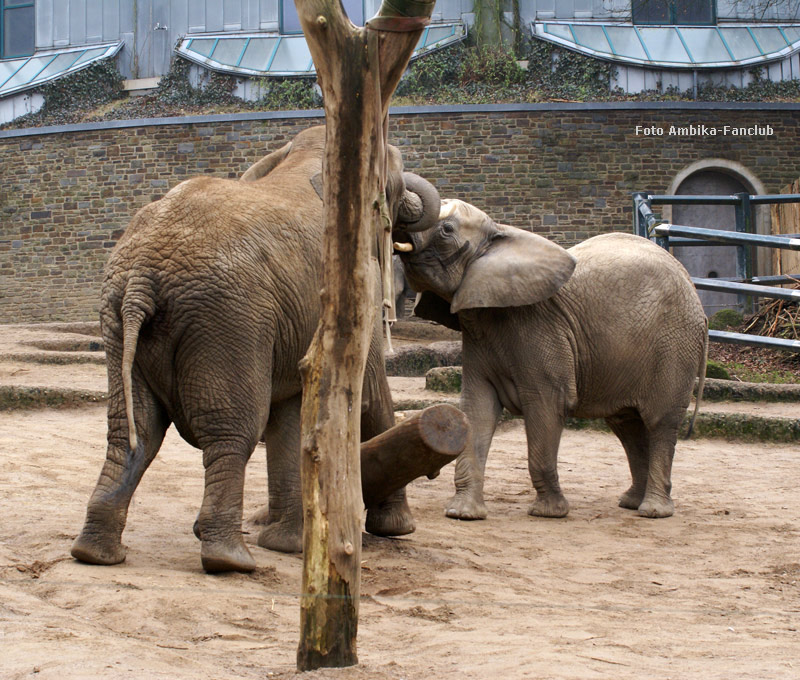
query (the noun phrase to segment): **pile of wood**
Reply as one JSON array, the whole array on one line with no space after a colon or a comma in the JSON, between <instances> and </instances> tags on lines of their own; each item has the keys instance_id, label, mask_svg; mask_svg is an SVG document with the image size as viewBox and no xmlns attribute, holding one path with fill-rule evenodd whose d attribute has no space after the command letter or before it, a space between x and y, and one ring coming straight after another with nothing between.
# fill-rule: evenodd
<instances>
[{"instance_id":1,"label":"pile of wood","mask_svg":"<svg viewBox=\"0 0 800 680\"><path fill-rule=\"evenodd\" d=\"M751 317L747 319L742 332L751 334L796 340L800 339L800 305L795 302L784 300L771 300L763 302L758 312ZM792 287L800 289L800 281Z\"/></svg>"}]
</instances>

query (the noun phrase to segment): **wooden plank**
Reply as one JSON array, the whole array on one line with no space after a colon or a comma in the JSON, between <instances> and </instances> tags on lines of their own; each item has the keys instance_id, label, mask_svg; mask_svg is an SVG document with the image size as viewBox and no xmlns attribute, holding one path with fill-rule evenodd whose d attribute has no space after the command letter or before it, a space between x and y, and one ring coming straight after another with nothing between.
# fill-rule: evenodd
<instances>
[{"instance_id":1,"label":"wooden plank","mask_svg":"<svg viewBox=\"0 0 800 680\"><path fill-rule=\"evenodd\" d=\"M121 40L120 11L120 5L118 1L102 2L102 39L104 42Z\"/></svg>"},{"instance_id":2,"label":"wooden plank","mask_svg":"<svg viewBox=\"0 0 800 680\"><path fill-rule=\"evenodd\" d=\"M69 38L70 44L77 45L85 44L86 40L86 0L73 0L68 4Z\"/></svg>"},{"instance_id":3,"label":"wooden plank","mask_svg":"<svg viewBox=\"0 0 800 680\"><path fill-rule=\"evenodd\" d=\"M223 31L224 23L224 8L222 3L218 1L206 5L206 14L205 19L207 32L218 32Z\"/></svg>"},{"instance_id":4,"label":"wooden plank","mask_svg":"<svg viewBox=\"0 0 800 680\"><path fill-rule=\"evenodd\" d=\"M98 43L103 41L103 0L86 0L86 43Z\"/></svg>"},{"instance_id":5,"label":"wooden plank","mask_svg":"<svg viewBox=\"0 0 800 680\"><path fill-rule=\"evenodd\" d=\"M784 203L771 206L771 233L777 236L800 233L800 203ZM800 272L800 252L788 251L774 249L772 256L773 273L777 275L786 273L790 274ZM796 180L781 189L781 194L795 194L800 193L800 180Z\"/></svg>"},{"instance_id":6,"label":"wooden plank","mask_svg":"<svg viewBox=\"0 0 800 680\"><path fill-rule=\"evenodd\" d=\"M39 0L36 5L36 35L35 44L37 49L42 48L53 47L53 0Z\"/></svg>"},{"instance_id":7,"label":"wooden plank","mask_svg":"<svg viewBox=\"0 0 800 680\"><path fill-rule=\"evenodd\" d=\"M188 10L188 16L189 32L206 32L206 11L205 2L201 0L191 0Z\"/></svg>"}]
</instances>

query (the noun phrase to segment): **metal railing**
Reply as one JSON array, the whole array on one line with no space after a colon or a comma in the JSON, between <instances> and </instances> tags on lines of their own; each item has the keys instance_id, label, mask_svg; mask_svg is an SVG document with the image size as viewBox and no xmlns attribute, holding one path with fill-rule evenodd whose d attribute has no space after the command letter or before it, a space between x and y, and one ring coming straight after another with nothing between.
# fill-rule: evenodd
<instances>
[{"instance_id":1,"label":"metal railing","mask_svg":"<svg viewBox=\"0 0 800 680\"><path fill-rule=\"evenodd\" d=\"M762 297L800 302L800 290L775 287L781 283L800 283L800 275L753 277L752 247L765 247L800 251L800 235L771 236L754 233L751 217L751 207L757 205L791 203L800 203L800 194L752 195L745 193L723 196L702 195L698 196L686 195L680 196L654 195L638 192L633 194L634 233L654 241L667 250L673 247L700 246L732 246L736 248L736 275L735 279L691 277L697 289L737 294L739 304L746 308L748 299ZM652 205L677 205L733 205L735 209L735 231L684 226L665 223L652 210ZM716 342L751 345L800 352L800 341L747 334L709 330L709 340Z\"/></svg>"}]
</instances>

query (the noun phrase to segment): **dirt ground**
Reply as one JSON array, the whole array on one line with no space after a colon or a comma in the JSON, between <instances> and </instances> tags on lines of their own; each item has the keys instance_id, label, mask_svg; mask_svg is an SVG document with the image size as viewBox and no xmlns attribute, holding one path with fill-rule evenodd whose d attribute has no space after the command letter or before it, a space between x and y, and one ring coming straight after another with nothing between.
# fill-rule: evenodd
<instances>
[{"instance_id":1,"label":"dirt ground","mask_svg":"<svg viewBox=\"0 0 800 680\"><path fill-rule=\"evenodd\" d=\"M794 446L739 444L708 440L681 443L674 469L676 516L662 520L646 520L616 506L616 498L627 483L623 450L612 436L595 432L566 432L561 448L561 480L573 508L565 520L536 520L525 513L532 496L524 458L524 434L518 421L500 426L488 464L487 497L491 517L479 523L456 522L443 517L443 506L452 489L452 465L437 480L414 482L409 494L418 525L417 533L401 539L364 538L358 668L317 672L306 677L355 679L438 678L797 678L800 669L800 493L796 481L800 455ZM258 678L293 676L299 628L300 555L281 555L251 546L259 567L253 575L204 575L191 528L202 494L201 457L172 431L136 495L124 537L129 549L127 562L110 568L77 564L68 556L104 454L104 408L95 406L79 409L0 413L0 676L4 678ZM257 450L248 467L247 512L263 503L266 485L263 448Z\"/></svg>"},{"instance_id":2,"label":"dirt ground","mask_svg":"<svg viewBox=\"0 0 800 680\"><path fill-rule=\"evenodd\" d=\"M622 448L613 436L593 431L565 432L560 455L561 481L572 507L567 519L539 520L525 514L532 499L521 422L502 423L494 441L487 472L488 520L470 523L445 519L442 508L452 492L452 464L435 480L418 480L408 489L418 531L399 540L364 536L358 667L305 673L306 678L373 680L448 678L554 679L629 678L797 678L800 670L800 492L797 483L800 454L796 446L699 440L679 443L673 475L676 516L650 521L615 505L630 480ZM181 440L173 429L134 498L124 539L129 548L127 562L110 568L80 564L68 556L105 453L105 407L89 406L77 409L0 412L0 679L53 678L60 680L135 678L205 679L293 677L298 639L302 556L272 553L252 545L256 533L246 534L259 567L253 575L207 575L200 568L199 545L190 531L202 497L203 473L200 453ZM96 364L59 366L0 360L0 383L105 389L105 368ZM264 447L259 447L247 468L246 516L265 502L266 480ZM419 379L391 379L395 396L421 391ZM27 336L14 331L15 343Z\"/></svg>"}]
</instances>

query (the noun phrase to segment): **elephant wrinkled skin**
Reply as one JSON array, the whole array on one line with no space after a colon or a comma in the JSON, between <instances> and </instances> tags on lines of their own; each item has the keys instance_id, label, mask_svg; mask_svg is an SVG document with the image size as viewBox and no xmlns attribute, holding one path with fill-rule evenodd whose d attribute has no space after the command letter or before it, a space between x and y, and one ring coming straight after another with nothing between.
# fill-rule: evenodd
<instances>
[{"instance_id":1,"label":"elephant wrinkled skin","mask_svg":"<svg viewBox=\"0 0 800 680\"><path fill-rule=\"evenodd\" d=\"M253 165L239 181L204 177L187 180L136 214L107 262L100 314L107 357L109 386L107 459L89 503L84 528L72 547L72 556L89 563L112 564L125 560L121 538L132 493L159 449L169 423L174 423L183 438L203 451L206 490L194 530L201 541L202 564L207 571L252 570L256 565L241 536L244 466L260 438L267 442L268 506L261 514L260 546L283 551L300 551L302 538L302 508L299 477L301 380L298 365L309 345L320 318L323 206L319 191L326 129L318 126L299 133L291 142ZM413 229L428 228L438 218L439 202L435 189L419 177L403 172L399 151L390 146L387 202L396 224ZM362 410L362 439L369 439L395 424L384 366L380 319L376 320L365 373ZM415 530L403 489L367 512L367 530L380 535L402 535Z\"/></svg>"},{"instance_id":2,"label":"elephant wrinkled skin","mask_svg":"<svg viewBox=\"0 0 800 680\"><path fill-rule=\"evenodd\" d=\"M678 432L691 397L695 376L704 377L707 348L707 322L691 279L675 258L648 240L628 234L605 234L590 239L567 251L537 235L493 222L485 213L462 201L442 201L440 220L431 230L398 237L405 272L413 288L422 292L415 313L463 331L463 383L461 405L473 428L473 439L456 461L456 494L445 509L449 517L480 520L488 515L483 495L485 460L502 408L524 417L528 444L528 465L536 496L529 515L563 518L569 506L558 483L557 452L566 416L604 418L625 448L633 481L618 503L651 518L672 516L671 469Z\"/></svg>"}]
</instances>

